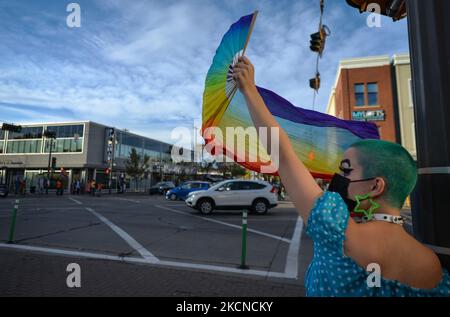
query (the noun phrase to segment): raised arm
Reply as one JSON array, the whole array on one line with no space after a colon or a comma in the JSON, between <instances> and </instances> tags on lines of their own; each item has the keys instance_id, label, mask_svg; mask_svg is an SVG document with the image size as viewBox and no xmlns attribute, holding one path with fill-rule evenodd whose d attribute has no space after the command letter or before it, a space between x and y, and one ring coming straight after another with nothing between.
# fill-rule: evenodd
<instances>
[{"instance_id":1,"label":"raised arm","mask_svg":"<svg viewBox=\"0 0 450 317\"><path fill-rule=\"evenodd\" d=\"M287 135L269 111L255 85L254 76L254 68L249 59L245 57L241 57L234 68L234 79L237 81L238 87L245 97L254 125L258 129L265 126L270 132L270 128L275 127L279 129L279 168L278 173L290 196L298 212L306 224L310 212L316 199L321 196L323 192L302 162L297 158L290 141ZM271 153L271 149L267 148L268 152ZM268 140L271 140L269 133Z\"/></svg>"}]
</instances>

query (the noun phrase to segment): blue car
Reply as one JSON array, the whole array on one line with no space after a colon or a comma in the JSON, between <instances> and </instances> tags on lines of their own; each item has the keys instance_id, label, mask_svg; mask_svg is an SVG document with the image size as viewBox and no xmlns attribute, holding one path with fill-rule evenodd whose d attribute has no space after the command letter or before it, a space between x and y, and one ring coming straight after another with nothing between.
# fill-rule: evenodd
<instances>
[{"instance_id":1,"label":"blue car","mask_svg":"<svg viewBox=\"0 0 450 317\"><path fill-rule=\"evenodd\" d=\"M210 185L210 183L209 182L197 181L190 181L184 183L180 186L174 188L170 190L166 193L166 199L171 200L185 200L187 197L189 193L196 191L201 191L209 189Z\"/></svg>"}]
</instances>

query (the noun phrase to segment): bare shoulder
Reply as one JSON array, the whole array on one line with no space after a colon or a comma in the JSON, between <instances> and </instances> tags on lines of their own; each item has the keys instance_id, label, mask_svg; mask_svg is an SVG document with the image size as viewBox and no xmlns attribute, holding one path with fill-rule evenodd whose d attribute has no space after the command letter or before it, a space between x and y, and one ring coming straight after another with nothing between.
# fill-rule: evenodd
<instances>
[{"instance_id":1,"label":"bare shoulder","mask_svg":"<svg viewBox=\"0 0 450 317\"><path fill-rule=\"evenodd\" d=\"M439 259L433 251L416 240L412 237L406 234L405 243L405 250L401 253L403 256L402 263L405 267L404 274L402 274L406 280L408 285L419 288L433 289L441 282L442 276L442 267Z\"/></svg>"},{"instance_id":2,"label":"bare shoulder","mask_svg":"<svg viewBox=\"0 0 450 317\"><path fill-rule=\"evenodd\" d=\"M431 289L436 287L442 279L442 268L439 259L433 251L416 240L400 227L394 226L392 224L375 222L362 225L350 222L348 227L347 238L345 247L347 255L351 257L359 264L364 267L371 263L378 263L381 268L381 273L384 278L398 281L403 284L422 289Z\"/></svg>"}]
</instances>

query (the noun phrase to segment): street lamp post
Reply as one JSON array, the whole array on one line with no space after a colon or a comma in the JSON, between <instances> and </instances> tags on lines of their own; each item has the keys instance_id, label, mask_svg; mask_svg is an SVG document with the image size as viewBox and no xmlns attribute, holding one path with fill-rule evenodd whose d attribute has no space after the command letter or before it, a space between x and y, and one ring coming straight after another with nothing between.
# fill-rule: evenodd
<instances>
[{"instance_id":1,"label":"street lamp post","mask_svg":"<svg viewBox=\"0 0 450 317\"><path fill-rule=\"evenodd\" d=\"M50 178L51 160L52 156L53 140L56 139L56 132L52 131L50 131L47 129L44 133L45 138L51 142L46 144L50 146L49 151L48 163L47 176L47 180L46 193L48 196L48 191L50 184Z\"/></svg>"},{"instance_id":2,"label":"street lamp post","mask_svg":"<svg viewBox=\"0 0 450 317\"><path fill-rule=\"evenodd\" d=\"M114 127L109 129L108 148L108 153L109 173L109 178L108 183L109 193L111 196L112 190L112 175L114 164L115 147L116 143L116 136Z\"/></svg>"}]
</instances>

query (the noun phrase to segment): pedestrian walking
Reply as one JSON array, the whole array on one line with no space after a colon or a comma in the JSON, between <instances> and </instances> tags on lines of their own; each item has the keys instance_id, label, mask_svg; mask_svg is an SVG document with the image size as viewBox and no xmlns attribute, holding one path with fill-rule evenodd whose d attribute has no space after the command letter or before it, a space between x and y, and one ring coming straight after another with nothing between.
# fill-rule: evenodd
<instances>
[{"instance_id":1,"label":"pedestrian walking","mask_svg":"<svg viewBox=\"0 0 450 317\"><path fill-rule=\"evenodd\" d=\"M38 192L39 194L43 194L44 190L44 186L45 186L44 184L45 182L43 177L40 177L38 180L37 184L38 186Z\"/></svg>"},{"instance_id":2,"label":"pedestrian walking","mask_svg":"<svg viewBox=\"0 0 450 317\"><path fill-rule=\"evenodd\" d=\"M14 183L15 187L15 195L18 195L19 193L21 183L20 176L18 175L16 175Z\"/></svg>"},{"instance_id":3,"label":"pedestrian walking","mask_svg":"<svg viewBox=\"0 0 450 317\"><path fill-rule=\"evenodd\" d=\"M91 183L91 193L95 198L96 191L96 187L97 185L95 179L93 179Z\"/></svg>"},{"instance_id":4,"label":"pedestrian walking","mask_svg":"<svg viewBox=\"0 0 450 317\"><path fill-rule=\"evenodd\" d=\"M88 180L86 184L86 188L85 191L89 194L91 194L92 189L91 184L92 186L92 180Z\"/></svg>"},{"instance_id":5,"label":"pedestrian walking","mask_svg":"<svg viewBox=\"0 0 450 317\"><path fill-rule=\"evenodd\" d=\"M100 197L102 193L103 185L104 184L99 183L97 186L98 191L97 196Z\"/></svg>"},{"instance_id":6,"label":"pedestrian walking","mask_svg":"<svg viewBox=\"0 0 450 317\"><path fill-rule=\"evenodd\" d=\"M56 182L56 195L62 196L63 194L63 188L62 190L63 185L61 180L59 178Z\"/></svg>"},{"instance_id":7,"label":"pedestrian walking","mask_svg":"<svg viewBox=\"0 0 450 317\"><path fill-rule=\"evenodd\" d=\"M79 179L77 179L75 183L75 193L78 195L80 195L81 187L81 183Z\"/></svg>"},{"instance_id":8,"label":"pedestrian walking","mask_svg":"<svg viewBox=\"0 0 450 317\"><path fill-rule=\"evenodd\" d=\"M26 190L26 181L27 180L23 179L20 181L20 185L18 186L20 186L19 190L21 195L24 195Z\"/></svg>"}]
</instances>

